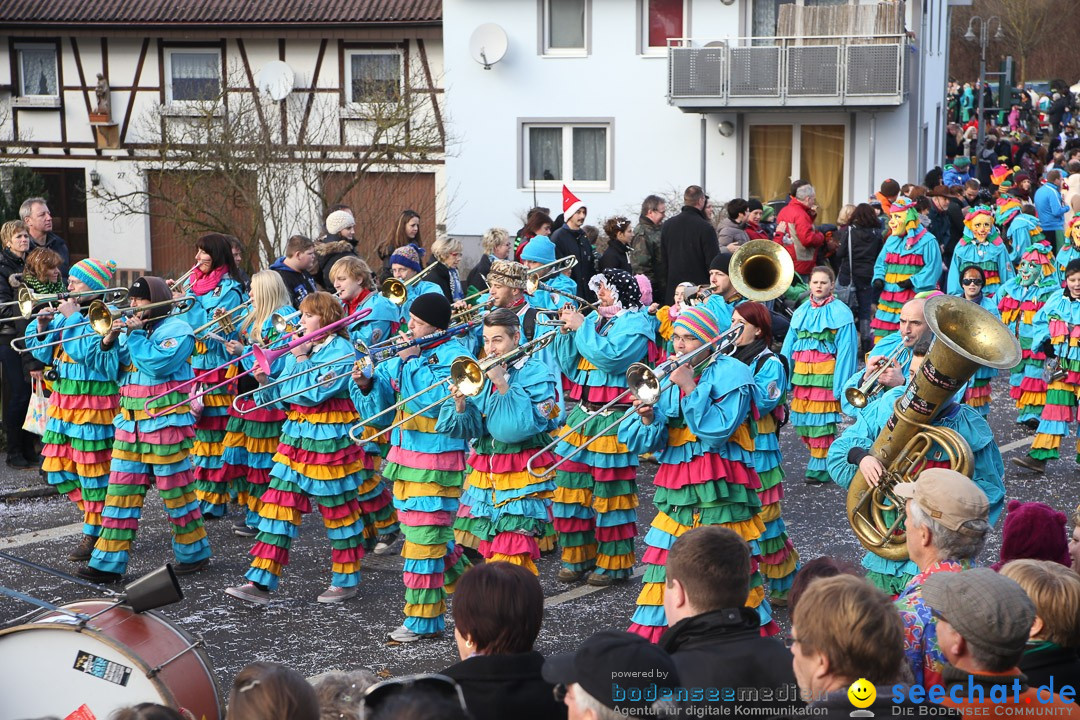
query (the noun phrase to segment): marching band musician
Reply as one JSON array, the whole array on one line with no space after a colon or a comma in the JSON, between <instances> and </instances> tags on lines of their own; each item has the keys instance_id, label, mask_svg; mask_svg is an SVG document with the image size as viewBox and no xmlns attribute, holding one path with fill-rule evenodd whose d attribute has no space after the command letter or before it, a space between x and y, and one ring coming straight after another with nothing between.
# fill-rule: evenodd
<instances>
[{"instance_id":1,"label":"marching band musician","mask_svg":"<svg viewBox=\"0 0 1080 720\"><path fill-rule=\"evenodd\" d=\"M958 272L960 286L964 298L984 308L1000 320L1000 315L995 299L985 294L986 275L981 266L971 263ZM963 402L973 407L984 417L989 417L991 398L991 381L999 374L997 369L981 365L975 372L963 396Z\"/></svg>"},{"instance_id":2,"label":"marching band musician","mask_svg":"<svg viewBox=\"0 0 1080 720\"><path fill-rule=\"evenodd\" d=\"M734 531L749 544L752 557L750 591L745 606L756 610L764 634L777 633L758 568L758 541L765 529L760 515L759 478L754 468L752 423L754 379L748 367L739 360L707 351L692 359L694 365L711 358L710 364L696 369L688 362L669 374L670 383L653 406L634 401L637 412L619 428L619 437L634 453L656 451L659 468L654 480L656 515L645 538L647 549L643 558L646 570L629 631L656 642L668 625L664 609L665 567L668 550L683 533L700 525L721 525ZM675 354L683 356L714 340L722 333L716 317L704 306L683 309L674 325Z\"/></svg>"},{"instance_id":3,"label":"marching band musician","mask_svg":"<svg viewBox=\"0 0 1080 720\"><path fill-rule=\"evenodd\" d=\"M829 473L836 483L847 490L858 470L871 486L876 486L886 468L879 459L870 454L870 449L892 415L895 403L905 391L906 386L892 387L864 408L854 423L839 436L830 448L827 459ZM990 506L989 522L992 527L1003 508L1005 491L1003 481L1004 467L1001 455L987 421L972 407L957 403L955 395L929 424L955 430L970 446L974 459L972 479L987 496ZM862 563L868 579L881 590L893 596L899 595L918 571L912 560L894 561L866 551ZM913 347L910 373L917 374L931 343L931 337L924 337ZM948 456L935 441L927 455L927 462L921 468L950 467Z\"/></svg>"},{"instance_id":4,"label":"marching band musician","mask_svg":"<svg viewBox=\"0 0 1080 720\"><path fill-rule=\"evenodd\" d=\"M1038 472L1044 472L1047 459L1059 459L1061 441L1069 432L1069 424L1077 421L1077 406L1080 399L1080 257L1067 264L1064 272L1066 288L1049 299L1035 316L1032 346L1040 349L1047 357L1056 359L1061 373L1061 377L1051 378L1047 390L1046 404L1042 411L1037 433L1027 456L1012 459L1016 465ZM1080 463L1080 425L1077 429L1076 461Z\"/></svg>"},{"instance_id":5,"label":"marching band musician","mask_svg":"<svg viewBox=\"0 0 1080 720\"><path fill-rule=\"evenodd\" d=\"M261 497L270 482L270 471L286 414L284 409L273 405L254 410L256 400L249 396L236 400L228 409L228 419L222 457L224 478L235 490L238 504L246 509L246 513L241 512L231 527L235 535L254 538L258 531ZM244 356L256 343L265 349L276 349L288 343L289 338L281 336L274 327L272 319L274 312L288 317L295 314L289 292L280 273L269 270L257 273L251 280L252 305L243 318L236 321L242 338L246 338L247 344L239 340L230 340L225 347L230 356ZM253 390L259 385L249 372L239 379L237 389L241 394ZM238 361L243 370L252 370L255 360L249 355ZM286 359L280 356L274 363L275 374L280 373Z\"/></svg>"},{"instance_id":6,"label":"marching band musician","mask_svg":"<svg viewBox=\"0 0 1080 720\"><path fill-rule=\"evenodd\" d=\"M389 260L392 276L401 282L405 283L421 272L423 265L424 248L411 243L395 249ZM401 322L405 324L409 320L410 307L414 299L429 293L442 293L441 287L433 283L422 279L414 282L407 286L407 297L401 307Z\"/></svg>"},{"instance_id":7,"label":"marching band musician","mask_svg":"<svg viewBox=\"0 0 1080 720\"><path fill-rule=\"evenodd\" d=\"M158 304L129 317L115 320L111 331L98 342L85 347L84 362L106 378L119 368L120 410L114 421L115 435L101 531L87 566L76 573L81 577L101 584L119 581L126 570L147 489L153 484L160 493L173 531L172 548L178 564L172 568L176 574L189 574L203 569L209 562L211 552L194 486L189 453L194 440L193 420L185 391L168 392L194 377L188 360L196 347L190 324L172 314L167 302L173 295L166 281L154 276L144 276L134 282L128 294L132 308ZM152 418L144 409L148 397L167 392L150 407L162 408L181 403L171 410Z\"/></svg>"},{"instance_id":8,"label":"marching band musician","mask_svg":"<svg viewBox=\"0 0 1080 720\"><path fill-rule=\"evenodd\" d=\"M492 264L487 277L489 295L493 310L501 308L511 310L519 320L518 335L521 343L530 342L537 334L537 309L526 294L527 270L523 264L507 260L496 260Z\"/></svg>"},{"instance_id":9,"label":"marching band musician","mask_svg":"<svg viewBox=\"0 0 1080 720\"><path fill-rule=\"evenodd\" d=\"M1067 266L1074 260L1080 259L1080 215L1074 215L1069 224L1066 234L1066 239L1057 255L1055 262L1056 267L1064 282L1066 279L1064 274Z\"/></svg>"},{"instance_id":10,"label":"marching band musician","mask_svg":"<svg viewBox=\"0 0 1080 720\"><path fill-rule=\"evenodd\" d=\"M354 255L338 259L329 270L328 276L344 305L346 316L364 308L371 311L363 320L350 328L350 334L354 342L359 341L371 346L390 338L398 332L400 325L400 312L394 304L381 294L374 291L374 282L371 270L367 263ZM399 535L398 519L394 509L392 492L377 473L389 449L389 439L386 433L376 436L377 431L390 425L390 418L386 415L365 428L363 435L363 468L360 473L364 486L372 488L357 499L365 516L365 543L377 554L387 553ZM374 477L376 485L369 485Z\"/></svg>"},{"instance_id":11,"label":"marching band musician","mask_svg":"<svg viewBox=\"0 0 1080 720\"><path fill-rule=\"evenodd\" d=\"M538 309L557 310L564 306L568 301L576 305L571 297L576 295L577 285L569 276L567 270L542 279L545 284L566 295L556 294L544 289L539 289L530 297L530 304ZM528 241L521 253L521 261L529 271L555 262L555 246L547 236L537 235Z\"/></svg>"},{"instance_id":12,"label":"marching band musician","mask_svg":"<svg viewBox=\"0 0 1080 720\"><path fill-rule=\"evenodd\" d=\"M389 634L389 639L397 643L415 642L423 638L440 638L445 630L446 596L469 563L454 540L453 523L458 509L465 472L466 441L436 432L437 408L421 415L414 412L445 395L452 361L459 356L472 357L462 342L449 335L420 348L414 345L400 351L397 356L377 364L372 378L354 371L355 386L350 388L355 405L366 418L392 406L399 399L429 390L397 410L399 419L408 418L404 424L391 432L391 444L382 476L394 485L394 501L405 542L401 553L404 558L405 622ZM452 307L444 295L438 290L417 296L411 305L408 325L410 337L416 341L449 327Z\"/></svg>"},{"instance_id":13,"label":"marching band musician","mask_svg":"<svg viewBox=\"0 0 1080 720\"><path fill-rule=\"evenodd\" d=\"M918 213L911 200L900 196L888 210L890 233L874 264L873 283L875 289L882 291L872 323L875 343L899 328L901 308L917 294L934 289L941 274L942 262L940 247L935 237L920 225Z\"/></svg>"},{"instance_id":14,"label":"marching band musician","mask_svg":"<svg viewBox=\"0 0 1080 720\"><path fill-rule=\"evenodd\" d=\"M778 436L781 423L786 420L783 402L789 374L783 357L772 352L772 314L765 305L757 302L745 302L733 311L733 323L743 323L743 332L735 342L736 350L733 357L747 365L754 375L752 420L755 424L753 463L760 480L758 495L761 506L760 517L765 528L758 542L760 551L759 570L769 589L769 601L772 606L787 605L787 596L796 572L800 569L799 555L790 541L781 512L781 501L784 495L781 445Z\"/></svg>"},{"instance_id":15,"label":"marching band musician","mask_svg":"<svg viewBox=\"0 0 1080 720\"><path fill-rule=\"evenodd\" d=\"M191 455L195 469L196 491L204 517L212 519L227 516L230 494L222 459L224 439L228 422L228 410L236 392L228 386L224 386L202 397L202 410L195 424L195 441ZM192 271L189 287L184 294L196 298L196 304L183 316L194 328L204 325L218 314L233 310L244 301L243 294L230 244L224 235L209 232L197 241L196 264ZM191 359L192 368L198 373L222 366L228 359L224 342L211 338L215 334L228 340L235 336L224 331L215 324L202 338L195 338L195 352ZM207 376L202 380L208 385L216 385L238 373L234 364Z\"/></svg>"},{"instance_id":16,"label":"marching band musician","mask_svg":"<svg viewBox=\"0 0 1080 720\"><path fill-rule=\"evenodd\" d=\"M269 483L261 498L257 540L250 554L254 557L246 574L247 583L224 590L229 595L254 604L268 605L271 592L277 589L281 573L288 564L291 544L299 534L302 515L317 505L331 545L332 577L330 585L316 600L321 603L340 603L357 595L360 578L363 526L357 495L367 491L361 479L362 451L348 436L348 430L359 419L349 396L350 372L354 362L354 352L345 327L310 342L292 342L276 386L266 385L269 377L257 367L253 373L263 388L256 396L261 403L282 402L288 410ZM300 302L302 336L310 336L345 317L340 302L327 292L314 292ZM326 363L333 364L320 368L321 376L313 377L312 369Z\"/></svg>"},{"instance_id":17,"label":"marching band musician","mask_svg":"<svg viewBox=\"0 0 1080 720\"><path fill-rule=\"evenodd\" d=\"M638 456L617 439L617 429L613 429L560 465L555 474L554 524L561 550L561 568L557 577L562 582L575 582L588 573L587 583L601 588L629 578L635 561L634 548L638 503L636 487ZM640 288L632 275L626 271L610 268L592 277L589 286L599 299L599 323L570 308L564 308L560 317L566 330L554 340L556 357L569 386L567 397L580 403L568 415L565 432L586 420L582 427L566 435L557 446L554 453L564 459L610 423L609 414L591 415L626 391L625 373L631 364L644 359L655 329L640 305ZM612 412L620 412L631 403L628 393L624 404L615 406Z\"/></svg>"},{"instance_id":18,"label":"marching band musician","mask_svg":"<svg viewBox=\"0 0 1080 720\"><path fill-rule=\"evenodd\" d=\"M507 366L497 363L486 372L489 383L478 396L466 398L454 384L449 387L455 403L442 405L435 431L464 440L474 440L465 490L454 526L456 540L462 545L478 539L478 550L485 560L511 562L538 574L535 562L540 556L539 539L544 536L550 521L554 481L548 476L538 480L527 472L527 461L534 451L545 446L551 437L547 434L558 426L557 381L545 362L532 353ZM486 360L498 359L520 346L520 320L511 308L496 308L483 318L483 338ZM496 260L487 278L493 293L497 265L503 261ZM551 464L555 458L549 453L537 464L540 468Z\"/></svg>"},{"instance_id":19,"label":"marching band musician","mask_svg":"<svg viewBox=\"0 0 1080 720\"><path fill-rule=\"evenodd\" d=\"M796 432L810 452L805 479L807 484L828 484L830 480L826 467L825 458L837 432L837 426L841 419L839 396L842 392L842 379L849 376L855 368L859 342L854 319L849 307L836 300L833 293L835 274L829 266L817 266L810 272L810 300L795 309L781 352L793 365L791 379L792 393L791 420Z\"/></svg>"},{"instance_id":20,"label":"marching band musician","mask_svg":"<svg viewBox=\"0 0 1080 720\"><path fill-rule=\"evenodd\" d=\"M113 423L119 404L117 378L119 367L114 361L97 367L85 361L89 348L100 343L100 337L87 331L84 309L94 298L87 297L82 299L68 298L60 302L55 312L38 313L38 322L28 324L26 346L39 361L54 368L59 378L52 385L46 430L42 438L44 462L42 466L47 482L72 500L83 514L83 530L79 543L67 559L76 562L88 562L101 528L101 514L104 507L109 477L109 465L114 435ZM117 264L89 258L72 265L68 281L68 292L81 293L107 289L112 280ZM60 340L65 342L48 347L40 346ZM74 339L79 335L91 336Z\"/></svg>"},{"instance_id":21,"label":"marching band musician","mask_svg":"<svg viewBox=\"0 0 1080 720\"><path fill-rule=\"evenodd\" d=\"M733 254L726 252L719 252L711 262L709 273L710 286L712 293L703 303L717 319L721 332L731 326L731 319L734 308L745 300L732 284L729 276L730 262Z\"/></svg>"}]
</instances>

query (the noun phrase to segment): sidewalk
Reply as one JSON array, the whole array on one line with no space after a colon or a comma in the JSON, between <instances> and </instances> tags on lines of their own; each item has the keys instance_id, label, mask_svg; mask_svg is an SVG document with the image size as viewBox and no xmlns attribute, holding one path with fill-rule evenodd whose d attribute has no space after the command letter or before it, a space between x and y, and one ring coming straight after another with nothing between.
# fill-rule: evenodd
<instances>
[{"instance_id":1,"label":"sidewalk","mask_svg":"<svg viewBox=\"0 0 1080 720\"><path fill-rule=\"evenodd\" d=\"M9 502L27 498L35 498L56 495L55 489L47 484L38 470L18 470L9 467L0 460L0 502Z\"/></svg>"}]
</instances>

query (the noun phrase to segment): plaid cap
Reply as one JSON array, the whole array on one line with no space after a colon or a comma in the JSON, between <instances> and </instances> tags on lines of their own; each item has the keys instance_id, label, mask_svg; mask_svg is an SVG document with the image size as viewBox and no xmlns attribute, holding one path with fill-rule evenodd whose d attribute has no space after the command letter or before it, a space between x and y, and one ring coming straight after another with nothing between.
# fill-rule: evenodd
<instances>
[{"instance_id":1,"label":"plaid cap","mask_svg":"<svg viewBox=\"0 0 1080 720\"><path fill-rule=\"evenodd\" d=\"M925 603L955 629L967 643L1002 656L1015 654L1017 662L1025 648L1035 616L1035 608L1031 599L1019 584L989 568L976 568L955 573L940 572L930 575L923 584L922 595Z\"/></svg>"}]
</instances>

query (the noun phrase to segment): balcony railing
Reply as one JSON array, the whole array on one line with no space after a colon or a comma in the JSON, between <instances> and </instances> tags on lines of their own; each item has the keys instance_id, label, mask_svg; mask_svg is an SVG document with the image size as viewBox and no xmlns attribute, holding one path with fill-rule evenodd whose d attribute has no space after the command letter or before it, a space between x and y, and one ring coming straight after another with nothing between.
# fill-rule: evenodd
<instances>
[{"instance_id":1,"label":"balcony railing","mask_svg":"<svg viewBox=\"0 0 1080 720\"><path fill-rule=\"evenodd\" d=\"M669 41L669 102L687 111L779 107L896 106L905 102L907 91L906 65L907 39L905 35L877 35L873 36L817 36L750 38L729 38L717 40L673 39Z\"/></svg>"}]
</instances>

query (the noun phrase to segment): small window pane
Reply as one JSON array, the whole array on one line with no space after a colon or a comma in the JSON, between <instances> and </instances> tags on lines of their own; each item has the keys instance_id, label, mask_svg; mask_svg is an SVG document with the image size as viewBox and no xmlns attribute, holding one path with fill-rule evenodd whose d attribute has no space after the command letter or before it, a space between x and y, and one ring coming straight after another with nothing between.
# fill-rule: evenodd
<instances>
[{"instance_id":1,"label":"small window pane","mask_svg":"<svg viewBox=\"0 0 1080 720\"><path fill-rule=\"evenodd\" d=\"M57 59L55 48L25 48L19 50L22 79L22 95L31 96L43 96L58 97Z\"/></svg>"},{"instance_id":2,"label":"small window pane","mask_svg":"<svg viewBox=\"0 0 1080 720\"><path fill-rule=\"evenodd\" d=\"M351 102L393 102L399 97L401 84L401 56L395 53L381 54L352 54L351 61Z\"/></svg>"},{"instance_id":3,"label":"small window pane","mask_svg":"<svg viewBox=\"0 0 1080 720\"><path fill-rule=\"evenodd\" d=\"M573 128L573 180L584 181L607 181L606 166L606 128Z\"/></svg>"},{"instance_id":4,"label":"small window pane","mask_svg":"<svg viewBox=\"0 0 1080 720\"><path fill-rule=\"evenodd\" d=\"M204 101L216 99L220 96L220 55L215 52L173 52L171 56L171 67L172 99L176 101Z\"/></svg>"},{"instance_id":5,"label":"small window pane","mask_svg":"<svg viewBox=\"0 0 1080 720\"><path fill-rule=\"evenodd\" d=\"M553 49L585 49L585 0L548 0L548 25L549 47Z\"/></svg>"},{"instance_id":6,"label":"small window pane","mask_svg":"<svg viewBox=\"0 0 1080 720\"><path fill-rule=\"evenodd\" d=\"M562 159L562 141L563 129L556 127L535 127L529 129L529 180L563 180Z\"/></svg>"},{"instance_id":7,"label":"small window pane","mask_svg":"<svg viewBox=\"0 0 1080 720\"><path fill-rule=\"evenodd\" d=\"M668 39L683 37L683 13L684 5L683 0L647 0L648 40L648 46L658 48L667 47Z\"/></svg>"},{"instance_id":8,"label":"small window pane","mask_svg":"<svg viewBox=\"0 0 1080 720\"><path fill-rule=\"evenodd\" d=\"M752 15L752 33L754 37L772 37L776 36L779 11L779 6L787 4L793 4L795 0L753 0Z\"/></svg>"}]
</instances>

